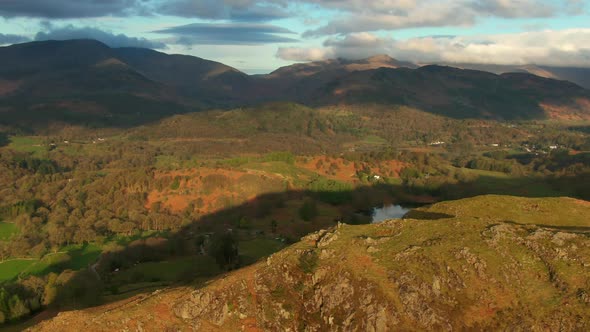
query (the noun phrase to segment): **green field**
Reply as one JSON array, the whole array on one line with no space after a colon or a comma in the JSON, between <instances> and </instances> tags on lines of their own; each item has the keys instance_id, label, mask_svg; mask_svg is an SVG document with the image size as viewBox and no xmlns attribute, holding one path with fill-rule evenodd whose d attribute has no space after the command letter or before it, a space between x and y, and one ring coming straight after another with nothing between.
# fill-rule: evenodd
<instances>
[{"instance_id":1,"label":"green field","mask_svg":"<svg viewBox=\"0 0 590 332\"><path fill-rule=\"evenodd\" d=\"M192 256L159 262L151 262L141 263L117 273L113 277L111 281L114 284L125 284L143 282L174 282L179 281L189 275L191 279L197 276L212 276L220 272L219 267L213 258L209 256Z\"/></svg>"},{"instance_id":2,"label":"green field","mask_svg":"<svg viewBox=\"0 0 590 332\"><path fill-rule=\"evenodd\" d=\"M102 248L94 244L88 244L84 245L75 245L67 247L63 249L67 252L70 257L70 261L66 264L66 268L70 269L75 270L83 269L96 262L102 251Z\"/></svg>"},{"instance_id":3,"label":"green field","mask_svg":"<svg viewBox=\"0 0 590 332\"><path fill-rule=\"evenodd\" d=\"M366 136L362 141L358 142L365 145L375 145L379 146L386 145L388 142L384 139L381 137L374 135L368 135L370 136Z\"/></svg>"},{"instance_id":4,"label":"green field","mask_svg":"<svg viewBox=\"0 0 590 332\"><path fill-rule=\"evenodd\" d=\"M10 239L11 236L17 233L18 233L18 229L16 225L13 223L9 223L0 221L0 241L6 240Z\"/></svg>"},{"instance_id":5,"label":"green field","mask_svg":"<svg viewBox=\"0 0 590 332\"><path fill-rule=\"evenodd\" d=\"M428 207L420 208L415 210L440 213L452 216L467 218L476 218L521 224L537 224L556 227L577 227L586 228L590 227L590 220L585 213L588 209L586 202L570 198L527 198L499 195L485 195L461 200L441 202ZM413 218L411 212L409 218Z\"/></svg>"},{"instance_id":6,"label":"green field","mask_svg":"<svg viewBox=\"0 0 590 332\"><path fill-rule=\"evenodd\" d=\"M62 252L52 253L46 255L40 259L16 259L0 263L0 281L12 280L20 275L35 275L42 276L52 272L59 273L65 269L78 270L86 268L97 260L102 251L100 247L91 244L89 245L75 245L62 248Z\"/></svg>"},{"instance_id":7,"label":"green field","mask_svg":"<svg viewBox=\"0 0 590 332\"><path fill-rule=\"evenodd\" d=\"M39 137L29 136L14 136L10 138L10 143L7 147L16 151L34 153L41 153L47 151L46 145L43 141L43 139Z\"/></svg>"},{"instance_id":8,"label":"green field","mask_svg":"<svg viewBox=\"0 0 590 332\"><path fill-rule=\"evenodd\" d=\"M239 242L239 253L243 264L249 264L253 263L257 261L261 258L266 257L274 253L279 251L285 247L283 243L277 240L271 239L256 239L252 240L244 241Z\"/></svg>"},{"instance_id":9,"label":"green field","mask_svg":"<svg viewBox=\"0 0 590 332\"><path fill-rule=\"evenodd\" d=\"M519 177L500 172L462 168L452 168L458 170L474 178L469 182L465 188L458 188L462 190L467 190L467 192L463 193L464 197L489 194L511 195L529 197L554 197L567 196L576 197L575 192L565 183L559 185L559 183L553 183L544 178L536 176L525 176Z\"/></svg>"},{"instance_id":10,"label":"green field","mask_svg":"<svg viewBox=\"0 0 590 332\"><path fill-rule=\"evenodd\" d=\"M15 259L13 260L7 261L0 263L0 282L5 281L12 280L18 276L22 272L38 261L34 259Z\"/></svg>"}]
</instances>

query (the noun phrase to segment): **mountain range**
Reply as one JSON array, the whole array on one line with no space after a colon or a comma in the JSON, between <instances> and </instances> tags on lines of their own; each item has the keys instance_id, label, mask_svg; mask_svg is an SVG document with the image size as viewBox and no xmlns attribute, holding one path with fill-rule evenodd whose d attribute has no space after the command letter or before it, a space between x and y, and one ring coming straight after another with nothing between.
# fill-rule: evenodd
<instances>
[{"instance_id":1,"label":"mountain range","mask_svg":"<svg viewBox=\"0 0 590 332\"><path fill-rule=\"evenodd\" d=\"M24 128L44 126L49 122L57 121L95 126L125 126L148 122L173 114L213 108L224 108L257 104L276 101L291 101L313 106L348 104L385 104L410 106L429 112L457 118L515 119L543 119L552 118L573 120L590 119L590 91L577 84L555 78L568 78L587 86L586 75L576 69L536 67L470 66L486 71L435 65L418 66L412 63L399 61L384 55L353 61L340 59L298 64L281 68L267 75L248 75L224 64L187 55L170 55L147 49L133 48L111 48L95 40L71 40L24 43L0 48L0 111L3 115L0 124Z\"/></svg>"},{"instance_id":2,"label":"mountain range","mask_svg":"<svg viewBox=\"0 0 590 332\"><path fill-rule=\"evenodd\" d=\"M558 67L550 66L528 65L500 65L453 63L447 63L446 65L459 68L486 71L498 74L516 72L529 73L538 76L560 80L570 81L587 89L590 89L590 68L572 67Z\"/></svg>"}]
</instances>

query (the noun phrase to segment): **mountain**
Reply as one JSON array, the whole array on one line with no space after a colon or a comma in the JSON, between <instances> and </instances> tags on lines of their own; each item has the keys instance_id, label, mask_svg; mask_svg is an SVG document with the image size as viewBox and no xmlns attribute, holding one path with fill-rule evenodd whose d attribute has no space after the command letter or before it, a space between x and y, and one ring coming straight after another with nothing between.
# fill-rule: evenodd
<instances>
[{"instance_id":1,"label":"mountain","mask_svg":"<svg viewBox=\"0 0 590 332\"><path fill-rule=\"evenodd\" d=\"M411 106L432 113L457 118L522 119L557 119L590 120L590 91L569 82L555 80L522 73L513 73L498 75L487 72L432 65L415 69L405 68L382 68L360 71L353 71L335 78L323 76L323 72L307 77L291 89L291 95L284 98L291 98L295 101L311 105L356 104L390 104Z\"/></svg>"},{"instance_id":2,"label":"mountain","mask_svg":"<svg viewBox=\"0 0 590 332\"><path fill-rule=\"evenodd\" d=\"M468 199L441 203L412 211L402 220L393 220L378 224L353 226L344 224L306 236L301 241L257 264L225 275L201 288L177 287L137 296L124 301L86 310L61 313L56 317L33 327L31 331L52 331L70 329L90 331L127 330L158 331L169 330L234 331L374 331L409 330L548 330L581 331L590 329L588 310L590 303L590 223L590 208L588 202L567 198L523 198L504 196L481 196Z\"/></svg>"},{"instance_id":3,"label":"mountain","mask_svg":"<svg viewBox=\"0 0 590 332\"><path fill-rule=\"evenodd\" d=\"M403 67L410 68L417 68L418 66L412 63L399 61L386 55L378 55L366 59L358 60L337 59L296 64L290 66L286 66L278 69L269 74L266 78L285 78L304 77L314 75L320 73L333 72L331 71L346 72L359 71L383 68L399 68Z\"/></svg>"},{"instance_id":4,"label":"mountain","mask_svg":"<svg viewBox=\"0 0 590 332\"><path fill-rule=\"evenodd\" d=\"M564 67L529 65L501 65L479 64L451 63L447 63L447 65L459 68L486 71L499 74L518 72L523 72L547 78L570 81L587 89L590 89L590 68Z\"/></svg>"},{"instance_id":5,"label":"mountain","mask_svg":"<svg viewBox=\"0 0 590 332\"><path fill-rule=\"evenodd\" d=\"M92 126L112 126L123 127L150 122L175 114L205 109L250 106L268 102L291 101L313 106L348 104L374 104L410 106L430 113L457 118L590 120L590 92L572 83L522 73L498 74L440 66L418 66L382 55L355 61L340 59L298 64L281 68L270 74L250 76L224 64L191 56L167 54L146 49L132 48L111 48L94 40L71 40L27 43L0 48L0 113L0 125L16 127L23 131L42 130L54 122ZM550 75L537 70L537 74Z\"/></svg>"},{"instance_id":6,"label":"mountain","mask_svg":"<svg viewBox=\"0 0 590 332\"><path fill-rule=\"evenodd\" d=\"M317 91L324 89L326 85L343 78L353 73L382 68L416 68L417 66L408 62L402 62L385 55L381 55L361 60L353 60L339 59L301 63L283 67L267 75L260 75L256 77L255 93L249 95L261 96L261 101L270 101L283 100L301 102L311 104L314 102L308 99Z\"/></svg>"},{"instance_id":7,"label":"mountain","mask_svg":"<svg viewBox=\"0 0 590 332\"><path fill-rule=\"evenodd\" d=\"M159 90L158 84L141 75L114 57L110 48L99 42L88 40L76 40L69 42L37 42L0 48L0 60L3 65L0 69L0 76L6 86L11 86L11 89L4 89L3 97L24 96L28 99L43 98L54 98L60 96L89 93L94 94L115 91L127 93L153 93Z\"/></svg>"},{"instance_id":8,"label":"mountain","mask_svg":"<svg viewBox=\"0 0 590 332\"><path fill-rule=\"evenodd\" d=\"M228 99L227 89L231 91L233 82L242 83L248 76L232 68L218 63L194 57L166 54L144 49L114 49L94 40L72 40L68 41L52 41L28 43L0 48L0 61L3 65L0 69L0 108L4 114L0 122L7 124L17 123L24 128L42 125L52 121L62 121L81 124L118 126L145 122L165 116L210 106L210 103Z\"/></svg>"},{"instance_id":9,"label":"mountain","mask_svg":"<svg viewBox=\"0 0 590 332\"><path fill-rule=\"evenodd\" d=\"M202 100L209 99L217 103L233 93L233 91L249 83L250 77L236 69L217 62L207 60L192 56L180 55L170 55L147 49L133 48L121 48L113 50L119 59L150 79L178 89L185 95Z\"/></svg>"}]
</instances>

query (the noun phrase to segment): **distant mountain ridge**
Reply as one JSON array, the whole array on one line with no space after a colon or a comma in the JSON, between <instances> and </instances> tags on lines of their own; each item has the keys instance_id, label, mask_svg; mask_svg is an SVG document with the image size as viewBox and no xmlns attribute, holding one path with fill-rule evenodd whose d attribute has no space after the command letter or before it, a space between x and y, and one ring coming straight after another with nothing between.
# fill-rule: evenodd
<instances>
[{"instance_id":1,"label":"distant mountain ridge","mask_svg":"<svg viewBox=\"0 0 590 332\"><path fill-rule=\"evenodd\" d=\"M403 67L410 68L417 68L418 66L412 63L399 61L386 55L377 55L366 59L356 60L337 59L296 64L279 68L268 75L269 77L286 76L307 76L327 71L343 70L349 72L375 69L382 68L399 68Z\"/></svg>"},{"instance_id":2,"label":"distant mountain ridge","mask_svg":"<svg viewBox=\"0 0 590 332\"><path fill-rule=\"evenodd\" d=\"M543 66L530 64L528 65L494 65L476 64L454 63L446 63L445 65L466 69L486 71L498 74L510 73L513 72L523 72L547 78L570 81L587 89L590 89L590 68L568 67Z\"/></svg>"},{"instance_id":3,"label":"distant mountain ridge","mask_svg":"<svg viewBox=\"0 0 590 332\"><path fill-rule=\"evenodd\" d=\"M50 122L76 123L93 126L126 126L148 122L174 114L213 108L224 108L255 105L266 102L289 101L314 106L345 104L388 104L412 106L432 113L458 118L516 119L541 119L550 118L574 120L590 120L590 91L569 82L545 78L525 73L532 72L542 76L558 76L543 68L527 67L517 73L497 75L488 72L433 65L420 66L381 55L361 60L338 59L298 64L280 68L267 75L248 75L222 63L184 55L170 55L152 50L136 48L112 48L95 40L38 41L0 48L0 113L0 125L17 125L22 128L44 126Z\"/></svg>"}]
</instances>

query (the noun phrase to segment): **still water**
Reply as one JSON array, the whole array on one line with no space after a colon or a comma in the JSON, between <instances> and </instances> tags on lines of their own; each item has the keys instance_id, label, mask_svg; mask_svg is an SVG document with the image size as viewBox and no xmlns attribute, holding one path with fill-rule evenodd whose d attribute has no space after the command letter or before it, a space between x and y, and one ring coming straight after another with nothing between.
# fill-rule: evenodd
<instances>
[{"instance_id":1,"label":"still water","mask_svg":"<svg viewBox=\"0 0 590 332\"><path fill-rule=\"evenodd\" d=\"M372 223L379 223L391 219L397 219L402 218L405 214L411 210L410 208L406 208L400 205L388 205L390 206L385 206L378 208L373 209L372 219Z\"/></svg>"}]
</instances>

